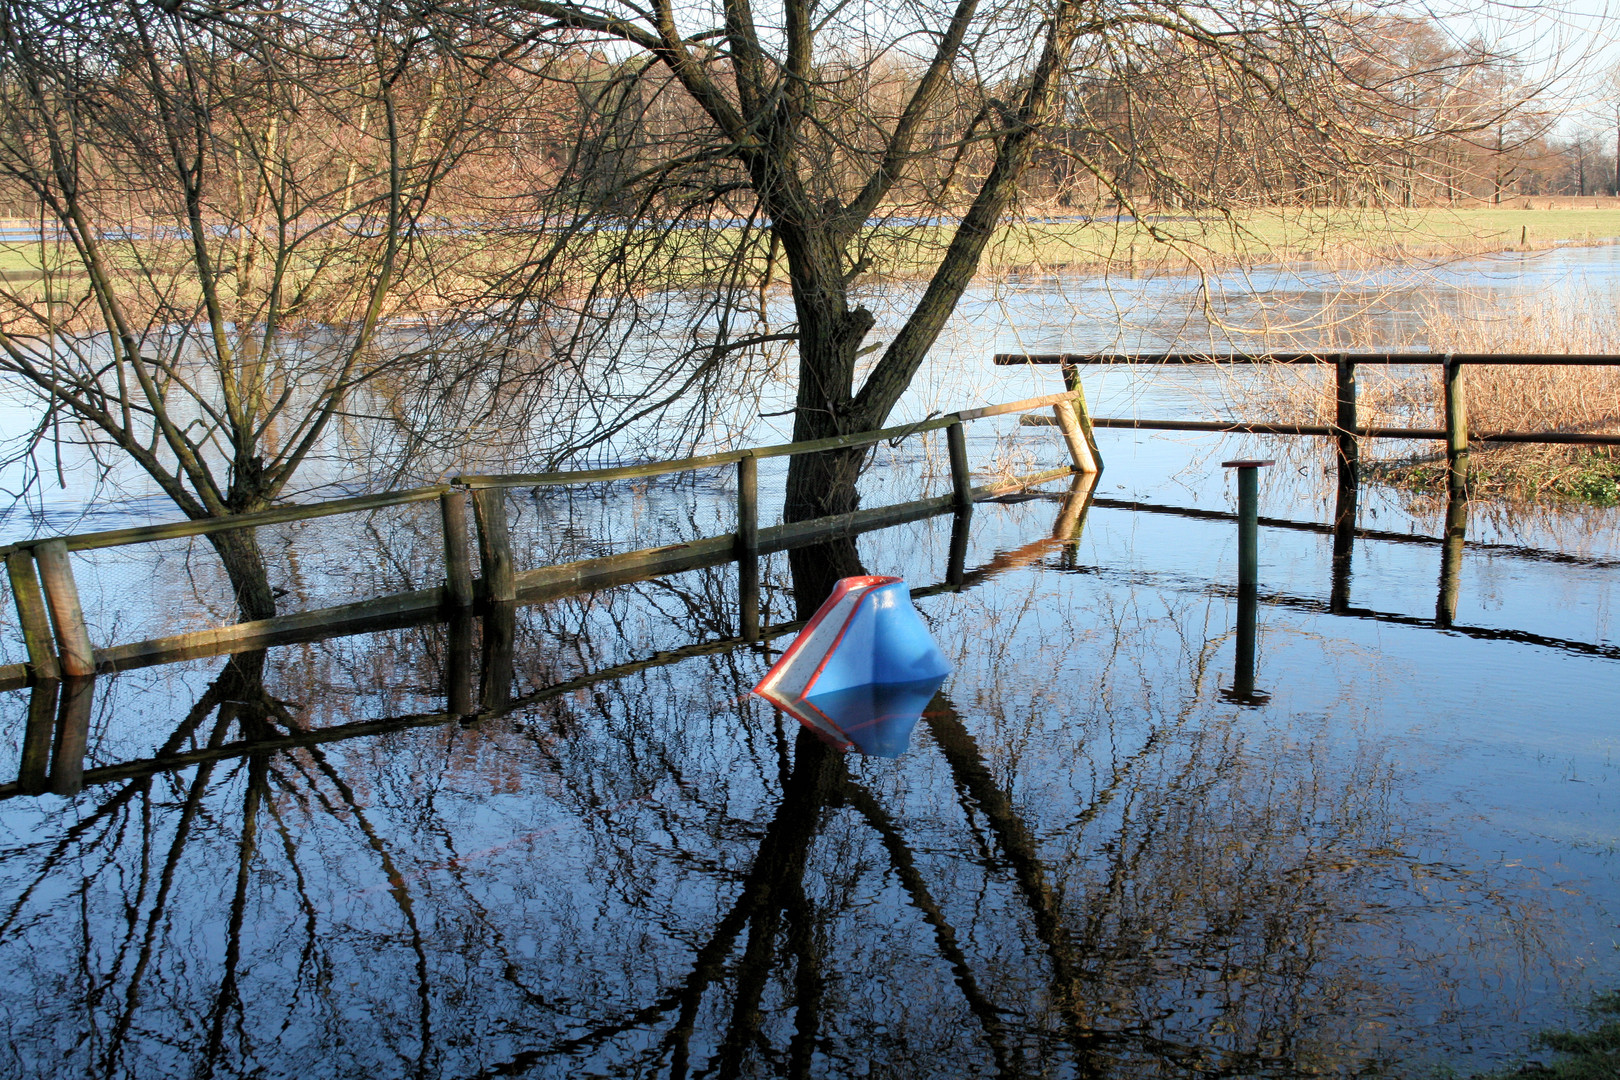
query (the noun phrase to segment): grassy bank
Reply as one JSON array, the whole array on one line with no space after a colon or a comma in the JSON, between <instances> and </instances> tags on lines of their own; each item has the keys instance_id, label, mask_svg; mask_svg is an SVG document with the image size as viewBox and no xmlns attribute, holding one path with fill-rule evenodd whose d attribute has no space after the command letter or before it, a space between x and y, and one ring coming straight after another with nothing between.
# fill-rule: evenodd
<instances>
[{"instance_id":1,"label":"grassy bank","mask_svg":"<svg viewBox=\"0 0 1620 1080\"><path fill-rule=\"evenodd\" d=\"M1613 1080L1620 1075L1620 992L1598 996L1588 1008L1593 1022L1583 1030L1547 1032L1538 1037L1536 1044L1541 1053L1533 1060L1517 1068L1484 1076L1475 1076L1470 1080Z\"/></svg>"},{"instance_id":2,"label":"grassy bank","mask_svg":"<svg viewBox=\"0 0 1620 1080\"><path fill-rule=\"evenodd\" d=\"M1395 260L1443 260L1486 252L1620 241L1620 199L1593 199L1578 206L1433 208L1409 210L1248 210L1228 215L1158 212L1127 220L1058 209L1028 211L1027 220L1004 225L989 245L982 270L988 274L1048 270L1148 270L1312 259L1358 265ZM930 271L951 236L951 225L894 224L871 230L868 254L870 272L879 276L913 277ZM468 271L494 271L516 265L532 254L531 237L479 237L468 239L429 237L421 241L438 263L463 263ZM726 234L741 237L739 230L710 230L700 243L686 244L660 233L669 251L662 261L673 278L701 278L707 262L717 269L729 262ZM38 243L0 242L0 270L13 274L42 268L46 254ZM128 263L163 261L160 241L124 245ZM582 245L607 251L624 233L582 233ZM50 254L57 267L63 267L66 254Z\"/></svg>"}]
</instances>

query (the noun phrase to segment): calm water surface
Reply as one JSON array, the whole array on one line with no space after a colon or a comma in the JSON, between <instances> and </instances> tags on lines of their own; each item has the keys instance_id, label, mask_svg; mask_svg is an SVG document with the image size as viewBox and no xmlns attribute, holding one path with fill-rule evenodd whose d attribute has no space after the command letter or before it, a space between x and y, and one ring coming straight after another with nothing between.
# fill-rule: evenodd
<instances>
[{"instance_id":1,"label":"calm water surface","mask_svg":"<svg viewBox=\"0 0 1620 1080\"><path fill-rule=\"evenodd\" d=\"M74 796L0 789L0 1071L17 1076L1285 1076L1503 1067L1542 1029L1576 1022L1590 993L1620 987L1620 629L1615 513L1473 509L1453 617L1439 621L1443 505L1366 489L1347 577L1322 530L1263 528L1256 698L1234 695L1236 527L1225 517L1176 512L1232 508L1221 460L1251 452L1282 456L1263 481L1261 514L1307 525L1332 518L1319 447L1101 432L1106 469L1089 500L1054 483L1031 498L981 504L970 520L963 588L943 590L954 524L949 515L862 536L862 564L926 590L916 603L956 668L893 759L835 752L748 692L792 635L739 646L735 568L718 567L540 605L455 630L437 624L109 676L60 704L23 691L0 695L0 778L74 786L36 773L54 708L89 710L85 785ZM524 566L729 530L732 480L718 472L682 482L510 500ZM287 610L433 582L437 532L411 509L275 536ZM220 595L206 550L177 545L152 556L87 556L76 565L98 635L119 641L184 627ZM880 453L863 484L868 506L949 488L942 444L919 440ZM1059 463L1056 433L996 421L971 428L971 458L986 472ZM511 708L467 724L443 713L470 645L474 695ZM795 617L786 557L765 561L767 622ZM179 764L161 758L291 734L304 743ZM1054 372L1005 372L984 396L999 401L1050 387ZM1146 416L1194 401L1173 379L1131 394ZM981 364L988 343L970 319L957 365ZM782 475L761 475L768 513Z\"/></svg>"}]
</instances>

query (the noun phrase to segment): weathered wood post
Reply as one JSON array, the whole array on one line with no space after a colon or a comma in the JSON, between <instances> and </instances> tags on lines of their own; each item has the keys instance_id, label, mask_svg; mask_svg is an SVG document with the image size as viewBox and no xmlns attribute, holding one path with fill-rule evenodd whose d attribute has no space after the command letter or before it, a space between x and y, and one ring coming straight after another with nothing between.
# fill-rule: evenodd
<instances>
[{"instance_id":1,"label":"weathered wood post","mask_svg":"<svg viewBox=\"0 0 1620 1080\"><path fill-rule=\"evenodd\" d=\"M1358 424L1356 363L1345 354L1338 354L1335 359L1335 426L1337 430L1337 460L1340 483L1355 483L1359 462L1359 448L1356 435Z\"/></svg>"},{"instance_id":2,"label":"weathered wood post","mask_svg":"<svg viewBox=\"0 0 1620 1080\"><path fill-rule=\"evenodd\" d=\"M1468 512L1465 492L1459 488L1452 488L1448 501L1442 545L1440 577L1435 622L1442 627L1450 627L1455 621L1460 583L1460 572L1465 542Z\"/></svg>"},{"instance_id":3,"label":"weathered wood post","mask_svg":"<svg viewBox=\"0 0 1620 1080\"><path fill-rule=\"evenodd\" d=\"M971 473L969 467L966 447L964 425L960 420L947 426L947 441L951 467L955 507L957 512L970 511L973 506Z\"/></svg>"},{"instance_id":4,"label":"weathered wood post","mask_svg":"<svg viewBox=\"0 0 1620 1080\"><path fill-rule=\"evenodd\" d=\"M1087 403L1080 378L1078 365L1064 363L1060 368L1065 384L1065 389L1073 395L1069 403L1072 416L1079 426L1080 433L1085 443L1091 468L1080 467L1082 472L1099 472L1104 466L1096 441Z\"/></svg>"},{"instance_id":5,"label":"weathered wood post","mask_svg":"<svg viewBox=\"0 0 1620 1080\"><path fill-rule=\"evenodd\" d=\"M93 676L68 678L62 685L54 754L52 760L49 781L50 792L68 797L77 794L83 787L84 758L87 750L89 725L95 680Z\"/></svg>"},{"instance_id":6,"label":"weathered wood post","mask_svg":"<svg viewBox=\"0 0 1620 1080\"><path fill-rule=\"evenodd\" d=\"M59 663L62 674L69 677L88 676L94 673L93 651L65 544L63 540L49 540L35 546L34 552L58 646Z\"/></svg>"},{"instance_id":7,"label":"weathered wood post","mask_svg":"<svg viewBox=\"0 0 1620 1080\"><path fill-rule=\"evenodd\" d=\"M1465 385L1461 376L1463 366L1449 353L1444 360L1444 399L1448 486L1453 492L1465 489L1468 469L1468 429Z\"/></svg>"},{"instance_id":8,"label":"weathered wood post","mask_svg":"<svg viewBox=\"0 0 1620 1080\"><path fill-rule=\"evenodd\" d=\"M749 451L738 462L737 521L737 543L736 558L738 563L741 631L743 640L750 643L757 642L760 636L760 597L758 483L758 458Z\"/></svg>"},{"instance_id":9,"label":"weathered wood post","mask_svg":"<svg viewBox=\"0 0 1620 1080\"><path fill-rule=\"evenodd\" d=\"M1097 473L1082 473L1074 477L1061 505L1051 533L1054 540L1064 541L1061 557L1063 567L1072 569L1076 563L1076 555L1087 512L1091 504L1097 481Z\"/></svg>"},{"instance_id":10,"label":"weathered wood post","mask_svg":"<svg viewBox=\"0 0 1620 1080\"><path fill-rule=\"evenodd\" d=\"M462 489L454 489L440 496L440 502L445 570L445 589L446 605L452 609L466 609L474 603L474 589L468 533L467 508L467 492Z\"/></svg>"},{"instance_id":11,"label":"weathered wood post","mask_svg":"<svg viewBox=\"0 0 1620 1080\"><path fill-rule=\"evenodd\" d=\"M49 620L36 569L32 549L17 549L7 555L7 572L27 651L30 678L35 682L59 678L60 671L52 643Z\"/></svg>"},{"instance_id":12,"label":"weathered wood post","mask_svg":"<svg viewBox=\"0 0 1620 1080\"><path fill-rule=\"evenodd\" d=\"M52 749L60 683L54 679L35 681L31 689L28 712L19 766L18 787L25 795L38 795L48 790L49 765Z\"/></svg>"},{"instance_id":13,"label":"weathered wood post","mask_svg":"<svg viewBox=\"0 0 1620 1080\"><path fill-rule=\"evenodd\" d=\"M480 704L485 712L502 710L511 701L514 672L516 605L511 602L490 603L485 613L483 623L483 649L481 671Z\"/></svg>"},{"instance_id":14,"label":"weathered wood post","mask_svg":"<svg viewBox=\"0 0 1620 1080\"><path fill-rule=\"evenodd\" d=\"M498 487L481 487L473 492L473 505L477 527L483 586L483 599L493 603L511 602L516 599L515 578L505 504L505 490Z\"/></svg>"},{"instance_id":15,"label":"weathered wood post","mask_svg":"<svg viewBox=\"0 0 1620 1080\"><path fill-rule=\"evenodd\" d=\"M1059 401L1052 405L1053 417L1062 434L1070 454L1074 469L1081 474L1094 474L1100 471L1095 455L1077 416L1077 411L1072 401Z\"/></svg>"},{"instance_id":16,"label":"weathered wood post","mask_svg":"<svg viewBox=\"0 0 1620 1080\"><path fill-rule=\"evenodd\" d=\"M473 639L474 617L470 610L464 608L451 613L447 625L445 680L446 711L458 717L468 717L476 712L473 692Z\"/></svg>"},{"instance_id":17,"label":"weathered wood post","mask_svg":"<svg viewBox=\"0 0 1620 1080\"><path fill-rule=\"evenodd\" d=\"M1224 462L1223 467L1237 469L1239 542L1238 595L1234 679L1230 699L1242 704L1261 705L1270 697L1255 690L1257 622L1258 544L1258 469L1275 464L1272 460L1242 459Z\"/></svg>"}]
</instances>

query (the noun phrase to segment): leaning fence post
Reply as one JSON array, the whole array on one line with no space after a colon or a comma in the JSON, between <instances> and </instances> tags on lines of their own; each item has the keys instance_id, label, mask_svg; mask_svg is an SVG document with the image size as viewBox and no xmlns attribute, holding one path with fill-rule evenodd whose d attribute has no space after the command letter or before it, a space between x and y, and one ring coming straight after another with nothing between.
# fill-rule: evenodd
<instances>
[{"instance_id":1,"label":"leaning fence post","mask_svg":"<svg viewBox=\"0 0 1620 1080\"><path fill-rule=\"evenodd\" d=\"M50 626L31 548L11 551L7 557L8 575L27 651L30 674L34 681L57 678L60 674L56 656L52 646Z\"/></svg>"},{"instance_id":2,"label":"leaning fence post","mask_svg":"<svg viewBox=\"0 0 1620 1080\"><path fill-rule=\"evenodd\" d=\"M969 469L965 439L964 425L960 420L947 426L947 440L951 467L955 507L958 512L970 511L973 503L971 474Z\"/></svg>"},{"instance_id":3,"label":"leaning fence post","mask_svg":"<svg viewBox=\"0 0 1620 1080\"><path fill-rule=\"evenodd\" d=\"M1446 444L1448 467L1448 487L1457 491L1465 486L1468 468L1468 434L1466 392L1461 376L1461 365L1453 355L1447 354L1444 360L1444 397Z\"/></svg>"},{"instance_id":4,"label":"leaning fence post","mask_svg":"<svg viewBox=\"0 0 1620 1080\"><path fill-rule=\"evenodd\" d=\"M441 495L440 500L445 568L445 595L448 607L459 609L471 606L474 599L473 585L467 527L467 493L461 489L454 489Z\"/></svg>"},{"instance_id":5,"label":"leaning fence post","mask_svg":"<svg viewBox=\"0 0 1620 1080\"><path fill-rule=\"evenodd\" d=\"M757 458L752 452L747 452L738 461L737 521L737 546L736 555L739 571L740 615L743 640L750 643L759 641L760 574L759 569Z\"/></svg>"},{"instance_id":6,"label":"leaning fence post","mask_svg":"<svg viewBox=\"0 0 1620 1080\"><path fill-rule=\"evenodd\" d=\"M1066 390L1073 395L1069 402L1072 414L1077 423L1089 453L1091 469L1082 468L1082 472L1100 472L1104 465L1097 445L1086 399L1080 379L1078 365L1064 364L1061 368Z\"/></svg>"},{"instance_id":7,"label":"leaning fence post","mask_svg":"<svg viewBox=\"0 0 1620 1080\"><path fill-rule=\"evenodd\" d=\"M506 511L504 489L496 487L485 487L474 490L473 496L474 512L477 526L485 600L492 602L508 602L516 599L515 579Z\"/></svg>"},{"instance_id":8,"label":"leaning fence post","mask_svg":"<svg viewBox=\"0 0 1620 1080\"><path fill-rule=\"evenodd\" d=\"M60 667L63 674L72 677L93 675L94 669L93 651L64 540L48 540L36 546L34 552L57 641Z\"/></svg>"},{"instance_id":9,"label":"leaning fence post","mask_svg":"<svg viewBox=\"0 0 1620 1080\"><path fill-rule=\"evenodd\" d=\"M1053 404L1052 409L1055 421L1060 429L1071 456L1075 470L1082 474L1094 474L1099 471L1095 458L1070 402L1061 401Z\"/></svg>"}]
</instances>

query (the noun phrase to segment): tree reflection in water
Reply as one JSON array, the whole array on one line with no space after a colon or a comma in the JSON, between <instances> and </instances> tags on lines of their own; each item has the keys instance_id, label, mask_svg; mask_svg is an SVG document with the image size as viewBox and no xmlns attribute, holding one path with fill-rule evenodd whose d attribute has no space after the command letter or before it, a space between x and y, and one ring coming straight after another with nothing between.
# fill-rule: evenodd
<instances>
[{"instance_id":1,"label":"tree reflection in water","mask_svg":"<svg viewBox=\"0 0 1620 1080\"><path fill-rule=\"evenodd\" d=\"M748 695L770 657L731 647L524 702L523 694L623 660L654 624L699 641L734 631L729 567L499 615L446 635L409 631L372 639L388 677L446 686L451 718L469 712L475 662L484 708L520 695L510 714L238 757L91 787L75 801L11 799L4 861L5 1071L11 1075L170 1076L427 1076L1266 1075L1350 1071L1420 1048L1426 1032L1404 1018L1429 979L1460 1000L1490 978L1490 963L1542 966L1538 901L1480 876L1416 861L1389 763L1375 743L1337 741L1307 722L1270 741L1213 692L1211 601L1104 590L1076 600L1069 568L1084 507L1068 504L1053 537L1002 556L967 582L1003 574L997 587L945 595L940 629L959 673L930 704L901 762L842 756ZM345 700L309 674L308 655L279 668L260 653L232 658L159 747L159 753L297 733L347 716ZM802 616L860 559L853 544L794 554L795 605ZM1446 959L1455 934L1473 940L1473 968Z\"/></svg>"}]
</instances>

